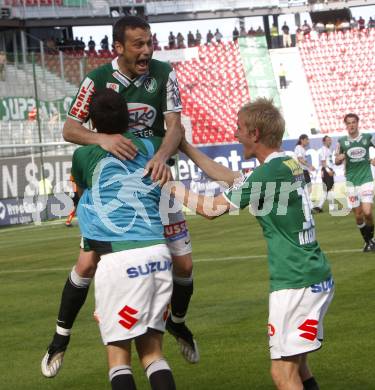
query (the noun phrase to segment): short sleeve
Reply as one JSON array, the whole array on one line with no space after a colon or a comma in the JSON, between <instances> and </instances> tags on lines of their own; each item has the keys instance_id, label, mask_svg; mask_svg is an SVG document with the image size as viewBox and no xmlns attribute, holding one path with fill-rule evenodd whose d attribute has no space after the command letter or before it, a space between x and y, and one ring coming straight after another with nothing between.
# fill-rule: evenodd
<instances>
[{"instance_id":1,"label":"short sleeve","mask_svg":"<svg viewBox=\"0 0 375 390\"><path fill-rule=\"evenodd\" d=\"M81 123L83 123L87 121L89 117L89 105L91 98L95 91L95 83L93 79L88 76L82 81L77 94L73 100L68 113L68 117L69 117Z\"/></svg>"},{"instance_id":2,"label":"short sleeve","mask_svg":"<svg viewBox=\"0 0 375 390\"><path fill-rule=\"evenodd\" d=\"M162 109L164 114L172 112L182 112L182 103L178 83L177 77L175 72L171 67L166 81L164 86L163 95Z\"/></svg>"},{"instance_id":3,"label":"short sleeve","mask_svg":"<svg viewBox=\"0 0 375 390\"><path fill-rule=\"evenodd\" d=\"M238 179L237 179L233 186L227 190L223 193L224 197L236 208L244 208L251 204L253 200L259 201L262 191L262 182L256 181L255 175L251 174L243 175Z\"/></svg>"}]
</instances>

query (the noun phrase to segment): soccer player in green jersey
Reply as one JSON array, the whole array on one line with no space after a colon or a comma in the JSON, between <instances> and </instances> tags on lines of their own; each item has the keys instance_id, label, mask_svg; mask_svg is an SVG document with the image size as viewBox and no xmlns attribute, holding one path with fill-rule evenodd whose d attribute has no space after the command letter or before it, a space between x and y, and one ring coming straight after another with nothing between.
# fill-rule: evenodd
<instances>
[{"instance_id":1,"label":"soccer player in green jersey","mask_svg":"<svg viewBox=\"0 0 375 390\"><path fill-rule=\"evenodd\" d=\"M175 72L169 64L152 59L153 50L150 26L143 19L133 16L126 16L118 20L113 27L113 42L118 55L112 62L95 69L85 77L69 110L67 119L64 125L63 133L65 140L82 145L97 144L120 159L131 159L135 157L137 149L130 139L124 137L120 134L108 134L92 132L82 125L89 119L89 105L91 97L96 90L107 88L115 90L127 101L130 118L128 131L141 138L156 136L163 137L163 142L158 151L146 166L146 171L150 172L151 179L162 184L172 177L167 162L176 152L181 139L181 101ZM167 329L176 339L186 360L191 363L199 362L199 352L192 334L184 322L193 290L191 242L183 213L169 214L169 224L164 226L168 246L172 254L173 268L173 292L171 300L171 314L167 322ZM95 273L98 257L91 252L85 253L81 250L78 260L70 274L63 289L54 337L48 348L45 373L50 377L54 377L60 369L65 351L68 345L74 321L86 299L90 283Z\"/></svg>"},{"instance_id":2,"label":"soccer player in green jersey","mask_svg":"<svg viewBox=\"0 0 375 390\"><path fill-rule=\"evenodd\" d=\"M206 174L215 180L223 181L232 187L220 195L213 197L196 194L188 190L181 183L172 183L167 187L187 206L208 218L214 218L236 209L250 206L262 228L267 243L270 274L269 318L268 323L272 379L279 390L317 390L319 387L307 364L307 353L320 349L323 332L323 318L333 297L334 285L329 264L316 239L314 222L302 169L300 164L280 150L285 126L284 120L276 107L266 99L259 99L242 107L238 117L238 129L236 136L243 147L243 152L245 159L256 157L261 164L251 174L243 175L218 164L184 141L180 147ZM236 216L232 216L234 224Z\"/></svg>"},{"instance_id":3,"label":"soccer player in green jersey","mask_svg":"<svg viewBox=\"0 0 375 390\"><path fill-rule=\"evenodd\" d=\"M359 117L353 113L349 113L343 118L347 129L348 135L340 138L337 145L335 161L336 165L341 165L345 160L345 171L347 190L347 199L348 205L353 211L357 225L365 242L363 249L364 252L375 251L374 232L374 224L372 210L374 191L374 186L371 168L371 164L375 165L375 159L370 160L369 149L375 146L375 139L373 135L368 133L361 134L358 127L359 123Z\"/></svg>"}]
</instances>

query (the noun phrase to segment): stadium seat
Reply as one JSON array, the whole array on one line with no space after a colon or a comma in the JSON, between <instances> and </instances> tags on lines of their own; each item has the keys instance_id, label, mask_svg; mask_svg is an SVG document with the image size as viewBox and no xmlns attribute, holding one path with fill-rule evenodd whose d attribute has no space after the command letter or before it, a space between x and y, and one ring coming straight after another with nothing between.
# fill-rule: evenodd
<instances>
[{"instance_id":1,"label":"stadium seat","mask_svg":"<svg viewBox=\"0 0 375 390\"><path fill-rule=\"evenodd\" d=\"M367 118L362 123L368 130L375 119L375 113L367 109L369 100L373 99L373 90L375 70L375 58L373 52L375 33L373 28L370 32L364 31L360 33L351 31L344 33L329 33L327 38L323 33L316 42L316 46L313 46L311 41L301 41L298 45L300 54L313 100L317 113L322 133L328 133L335 129L342 131L341 121L344 115L350 111L354 111L361 117Z\"/></svg>"}]
</instances>

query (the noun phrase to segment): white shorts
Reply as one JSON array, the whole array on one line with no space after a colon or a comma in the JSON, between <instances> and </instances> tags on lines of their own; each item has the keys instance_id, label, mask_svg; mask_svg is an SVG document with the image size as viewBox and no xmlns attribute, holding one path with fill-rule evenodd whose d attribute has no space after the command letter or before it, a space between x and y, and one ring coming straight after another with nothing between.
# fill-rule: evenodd
<instances>
[{"instance_id":1,"label":"white shorts","mask_svg":"<svg viewBox=\"0 0 375 390\"><path fill-rule=\"evenodd\" d=\"M374 191L374 182L368 182L359 186L347 185L347 200L349 208L354 208L359 207L361 203L373 203Z\"/></svg>"},{"instance_id":2,"label":"white shorts","mask_svg":"<svg viewBox=\"0 0 375 390\"><path fill-rule=\"evenodd\" d=\"M321 347L321 340L323 340L323 319L334 294L334 282L331 276L325 281L311 286L307 288L295 289L287 289L272 292L269 297L269 318L268 325L269 343L271 359L280 359L284 357L289 357L314 351Z\"/></svg>"},{"instance_id":3,"label":"white shorts","mask_svg":"<svg viewBox=\"0 0 375 390\"><path fill-rule=\"evenodd\" d=\"M149 328L164 332L172 290L172 264L169 250L166 245L161 244L148 247L128 250L113 253L102 256L95 275L95 316L98 321L103 342L106 345L111 342L131 339L146 333Z\"/></svg>"},{"instance_id":4,"label":"white shorts","mask_svg":"<svg viewBox=\"0 0 375 390\"><path fill-rule=\"evenodd\" d=\"M192 252L191 240L188 228L185 219L185 217L182 211L177 212L169 215L169 224L164 226L164 235L167 241L168 248L170 249L172 255L178 256L182 256L188 254Z\"/></svg>"}]
</instances>

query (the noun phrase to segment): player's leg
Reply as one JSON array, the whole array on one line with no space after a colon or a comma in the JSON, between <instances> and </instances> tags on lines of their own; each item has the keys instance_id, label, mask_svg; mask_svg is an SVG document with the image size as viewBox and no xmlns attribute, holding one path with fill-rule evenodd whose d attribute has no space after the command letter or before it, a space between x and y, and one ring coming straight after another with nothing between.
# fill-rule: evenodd
<instances>
[{"instance_id":1,"label":"player's leg","mask_svg":"<svg viewBox=\"0 0 375 390\"><path fill-rule=\"evenodd\" d=\"M135 390L136 387L132 373L131 364L131 343L130 339L125 341L111 343L107 345L107 352L109 371L109 381L111 382L112 390Z\"/></svg>"},{"instance_id":2,"label":"player's leg","mask_svg":"<svg viewBox=\"0 0 375 390\"><path fill-rule=\"evenodd\" d=\"M299 373L301 380L303 384L303 389L306 390L319 390L319 387L308 365L307 360L307 354L303 354L300 358Z\"/></svg>"},{"instance_id":3,"label":"player's leg","mask_svg":"<svg viewBox=\"0 0 375 390\"><path fill-rule=\"evenodd\" d=\"M43 358L41 365L42 374L47 377L53 377L57 375L62 364L64 355L68 345L73 324L78 314L86 299L91 281L95 273L96 267L99 260L98 256L93 251L87 252L81 249L77 262L70 273L62 292L58 316L56 324L56 331L46 353Z\"/></svg>"},{"instance_id":4,"label":"player's leg","mask_svg":"<svg viewBox=\"0 0 375 390\"><path fill-rule=\"evenodd\" d=\"M184 216L181 211L171 216L169 225L164 226L168 247L172 254L173 270L173 289L171 301L171 314L168 318L166 328L176 339L180 346L182 354L189 363L197 363L199 360L199 353L197 345L192 333L186 325L185 321L191 297L193 293L193 268L191 240Z\"/></svg>"},{"instance_id":5,"label":"player's leg","mask_svg":"<svg viewBox=\"0 0 375 390\"><path fill-rule=\"evenodd\" d=\"M374 251L375 249L374 236L374 225L372 209L372 203L361 203L361 207L365 226L364 225L363 231L364 229L364 238L367 244L367 250L370 251Z\"/></svg>"},{"instance_id":6,"label":"player's leg","mask_svg":"<svg viewBox=\"0 0 375 390\"><path fill-rule=\"evenodd\" d=\"M271 375L277 389L280 390L303 390L303 386L301 378L299 374L300 356L294 356L294 357L272 360L271 367Z\"/></svg>"},{"instance_id":7,"label":"player's leg","mask_svg":"<svg viewBox=\"0 0 375 390\"><path fill-rule=\"evenodd\" d=\"M67 227L71 227L72 225L72 221L74 217L76 212L76 208L73 208L71 212L69 214L65 223L65 224Z\"/></svg>"},{"instance_id":8,"label":"player's leg","mask_svg":"<svg viewBox=\"0 0 375 390\"><path fill-rule=\"evenodd\" d=\"M164 358L162 352L162 344L163 334L150 328L147 333L139 337L135 341L137 350L141 363L150 382L152 390L175 390L176 388L172 372L167 362Z\"/></svg>"},{"instance_id":9,"label":"player's leg","mask_svg":"<svg viewBox=\"0 0 375 390\"><path fill-rule=\"evenodd\" d=\"M367 244L367 251L375 251L375 243L373 239L374 235L374 225L372 209L374 192L374 187L373 182L364 183L364 184L360 186L359 191L359 198L361 203L360 206L362 210L365 227L364 228L365 237L364 237Z\"/></svg>"}]
</instances>

